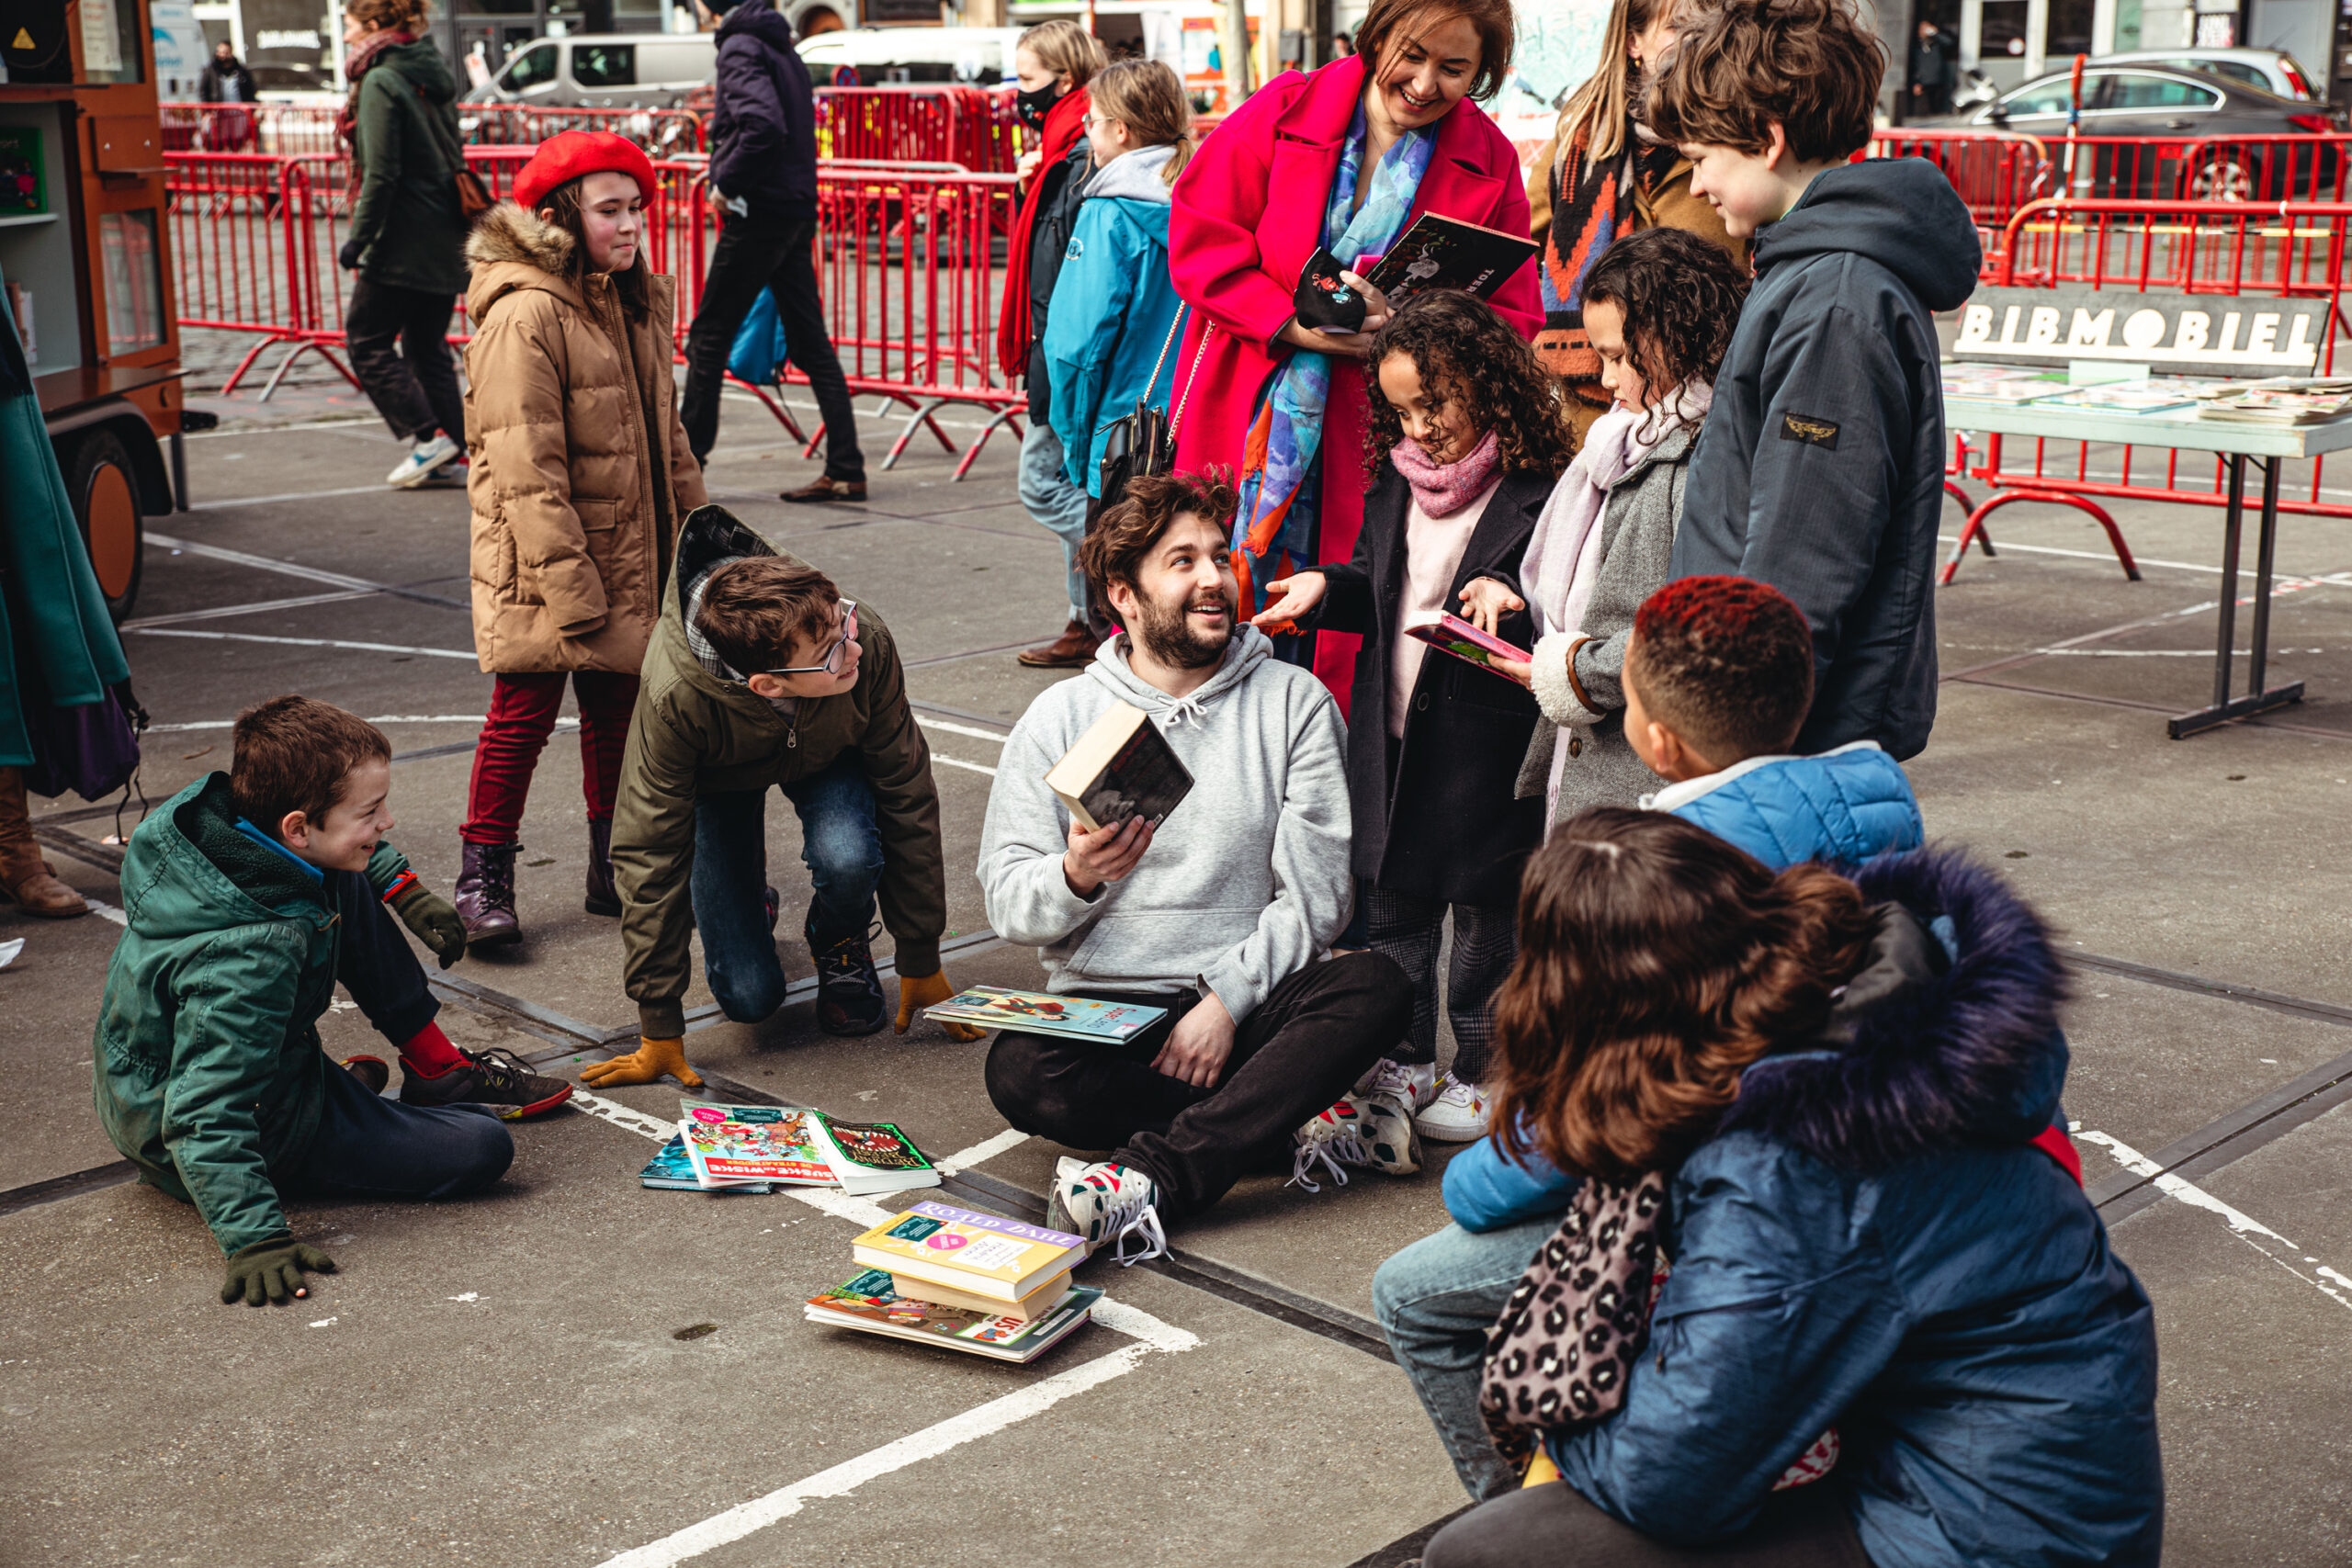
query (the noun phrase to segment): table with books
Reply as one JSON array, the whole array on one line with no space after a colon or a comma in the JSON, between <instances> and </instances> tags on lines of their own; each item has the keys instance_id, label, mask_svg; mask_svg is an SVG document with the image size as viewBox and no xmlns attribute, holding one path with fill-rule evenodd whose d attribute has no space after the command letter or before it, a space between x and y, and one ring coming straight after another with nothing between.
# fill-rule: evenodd
<instances>
[{"instance_id":1,"label":"table with books","mask_svg":"<svg viewBox=\"0 0 2352 1568\"><path fill-rule=\"evenodd\" d=\"M2209 706L2167 719L2168 733L2176 739L2301 700L2305 686L2300 680L2275 687L2265 686L2282 464L2352 448L2352 378L2271 378L2233 380L2158 374L2126 382L2074 386L2065 373L2020 366L1954 360L1943 365L1947 427L1970 433L2214 453L2224 458L2225 503L2213 700ZM2261 465L2248 690L2233 697L2233 659L2247 463Z\"/></svg>"}]
</instances>

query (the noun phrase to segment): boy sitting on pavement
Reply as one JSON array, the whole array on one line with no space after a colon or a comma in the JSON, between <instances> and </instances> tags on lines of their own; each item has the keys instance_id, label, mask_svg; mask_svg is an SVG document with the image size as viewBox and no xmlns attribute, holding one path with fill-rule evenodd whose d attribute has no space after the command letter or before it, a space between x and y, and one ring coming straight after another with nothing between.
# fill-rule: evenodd
<instances>
[{"instance_id":1,"label":"boy sitting on pavement","mask_svg":"<svg viewBox=\"0 0 2352 1568\"><path fill-rule=\"evenodd\" d=\"M1673 575L1737 574L1774 584L1798 604L1814 629L1815 700L1793 749L1810 755L1868 738L1902 761L1927 745L1938 700L1932 588L1947 461L1934 311L1956 309L1976 284L1981 252L1972 214L1934 164L1914 158L1848 162L1871 138L1885 54L1845 0L1724 0L1687 29L1643 98L1641 121L1695 164L1690 189L1715 204L1734 239L1754 238L1755 281L1714 384L1714 400L1692 460L1672 562Z\"/></svg>"},{"instance_id":2,"label":"boy sitting on pavement","mask_svg":"<svg viewBox=\"0 0 2352 1568\"><path fill-rule=\"evenodd\" d=\"M265 703L236 720L232 773L208 774L149 817L131 836L120 876L127 928L111 958L94 1054L95 1103L108 1135L149 1183L196 1206L229 1261L220 1300L257 1305L307 1294L301 1272L334 1269L325 1253L293 1240L282 1203L291 1195L435 1200L473 1194L497 1180L512 1160L512 1140L498 1122L543 1112L571 1096L570 1084L534 1074L506 1052L458 1052L434 1021L439 1004L391 915L396 914L449 964L464 953L464 931L451 904L423 888L389 841L390 745L376 728L332 705L291 694ZM323 1054L316 1028L339 980L378 1032L398 1043L405 1072L398 1102L379 1096L389 1072L376 1057L356 1057L345 1072Z\"/></svg>"},{"instance_id":3,"label":"boy sitting on pavement","mask_svg":"<svg viewBox=\"0 0 2352 1568\"><path fill-rule=\"evenodd\" d=\"M1104 1161L1060 1160L1047 1222L1097 1246L1117 1242L1123 1264L1166 1252L1162 1221L1199 1212L1220 1198L1245 1169L1292 1147L1297 1170L1317 1152L1401 1173L1411 1170L1409 1122L1401 1107L1341 1098L1408 1026L1412 988L1394 961L1368 951L1323 959L1351 913L1350 815L1341 722L1332 697L1306 669L1274 660L1266 634L1236 623L1238 588L1227 540L1235 493L1221 479L1181 475L1136 479L1081 546L1081 560L1094 589L1128 630L1104 642L1086 673L1037 696L1008 738L990 795L978 870L992 926L1009 941L1038 944L1053 992L1168 1008L1170 1015L1122 1046L1004 1032L990 1049L985 1077L992 1102L1013 1126L1076 1148L1112 1150ZM1142 818L1094 833L1079 826L1043 776L1115 701L1142 709L1193 777L1193 788L1157 831Z\"/></svg>"},{"instance_id":4,"label":"boy sitting on pavement","mask_svg":"<svg viewBox=\"0 0 2352 1568\"><path fill-rule=\"evenodd\" d=\"M937 956L946 908L938 804L925 739L907 701L901 660L887 626L814 569L777 551L718 506L692 513L679 536L669 598L645 658L614 818L612 859L622 913L626 987L639 1009L642 1041L635 1054L585 1068L582 1079L593 1088L656 1082L666 1072L689 1088L701 1086L682 1048L692 932L700 931L710 987L728 1019L759 1022L784 1006L787 987L774 937L781 908L766 878L765 804L769 787L780 788L797 810L815 892L802 929L817 966L819 1026L833 1036L867 1036L890 1019L868 939L878 891L882 920L896 940L900 999L895 1031L904 1033L917 1010L954 995ZM951 1038L977 1041L981 1032L947 1024Z\"/></svg>"}]
</instances>

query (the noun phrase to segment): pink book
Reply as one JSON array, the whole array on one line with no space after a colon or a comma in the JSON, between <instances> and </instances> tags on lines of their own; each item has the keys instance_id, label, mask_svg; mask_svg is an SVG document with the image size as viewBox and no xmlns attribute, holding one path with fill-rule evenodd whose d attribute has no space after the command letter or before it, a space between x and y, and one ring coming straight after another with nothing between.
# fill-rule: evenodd
<instances>
[{"instance_id":1,"label":"pink book","mask_svg":"<svg viewBox=\"0 0 2352 1568\"><path fill-rule=\"evenodd\" d=\"M1453 615L1447 614L1404 626L1406 633L1444 652L1518 682L1515 677L1493 669L1496 659L1531 663L1532 655Z\"/></svg>"}]
</instances>

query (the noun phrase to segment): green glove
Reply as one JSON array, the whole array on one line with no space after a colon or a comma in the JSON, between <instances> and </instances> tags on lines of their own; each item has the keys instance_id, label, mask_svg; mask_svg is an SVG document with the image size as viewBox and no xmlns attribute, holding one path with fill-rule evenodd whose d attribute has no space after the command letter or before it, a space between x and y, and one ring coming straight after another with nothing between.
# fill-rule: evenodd
<instances>
[{"instance_id":1,"label":"green glove","mask_svg":"<svg viewBox=\"0 0 2352 1568\"><path fill-rule=\"evenodd\" d=\"M282 1304L291 1297L307 1294L302 1271L334 1272L337 1265L322 1250L288 1238L251 1244L230 1256L220 1298L224 1304L232 1303L242 1297L248 1305L261 1306L266 1297L270 1303Z\"/></svg>"},{"instance_id":2,"label":"green glove","mask_svg":"<svg viewBox=\"0 0 2352 1568\"><path fill-rule=\"evenodd\" d=\"M439 958L439 967L445 970L464 956L468 943L463 922L451 902L415 884L393 901L391 908L407 927Z\"/></svg>"}]
</instances>

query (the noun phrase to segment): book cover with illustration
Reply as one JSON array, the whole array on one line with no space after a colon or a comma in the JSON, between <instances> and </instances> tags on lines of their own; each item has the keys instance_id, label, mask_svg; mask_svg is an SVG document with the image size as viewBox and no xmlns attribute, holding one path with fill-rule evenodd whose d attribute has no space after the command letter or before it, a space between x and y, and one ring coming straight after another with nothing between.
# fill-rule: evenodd
<instances>
[{"instance_id":1,"label":"book cover with illustration","mask_svg":"<svg viewBox=\"0 0 2352 1568\"><path fill-rule=\"evenodd\" d=\"M1157 829L1193 788L1193 778L1146 713L1129 704L1114 701L1044 777L1078 822L1091 831L1119 827L1132 818L1142 817Z\"/></svg>"},{"instance_id":2,"label":"book cover with illustration","mask_svg":"<svg viewBox=\"0 0 2352 1568\"><path fill-rule=\"evenodd\" d=\"M805 1317L825 1325L911 1340L1006 1361L1025 1362L1036 1358L1089 1320L1091 1307L1104 1293L1099 1287L1071 1288L1047 1313L1027 1319L975 1312L899 1295L887 1271L872 1268L806 1302Z\"/></svg>"},{"instance_id":3,"label":"book cover with illustration","mask_svg":"<svg viewBox=\"0 0 2352 1568\"><path fill-rule=\"evenodd\" d=\"M1493 668L1497 659L1531 662L1532 654L1478 628L1473 624L1447 613L1408 623L1404 628L1407 634L1454 657L1516 682L1515 678Z\"/></svg>"},{"instance_id":4,"label":"book cover with illustration","mask_svg":"<svg viewBox=\"0 0 2352 1568\"><path fill-rule=\"evenodd\" d=\"M707 1188L696 1177L682 1134L674 1134L652 1156L639 1173L640 1184L648 1189L767 1193L774 1190L774 1184L767 1181L721 1181Z\"/></svg>"},{"instance_id":5,"label":"book cover with illustration","mask_svg":"<svg viewBox=\"0 0 2352 1568\"><path fill-rule=\"evenodd\" d=\"M1124 1042L1167 1014L1166 1008L1096 1001L1079 997L975 986L924 1010L928 1019L968 1024L986 1029L1009 1029L1023 1032L1108 1043Z\"/></svg>"},{"instance_id":6,"label":"book cover with illustration","mask_svg":"<svg viewBox=\"0 0 2352 1568\"><path fill-rule=\"evenodd\" d=\"M939 1185L942 1177L933 1163L903 1131L892 1123L855 1123L838 1121L819 1112L815 1118L830 1143L829 1161L845 1193L866 1194Z\"/></svg>"},{"instance_id":7,"label":"book cover with illustration","mask_svg":"<svg viewBox=\"0 0 2352 1568\"><path fill-rule=\"evenodd\" d=\"M1424 211L1369 271L1354 268L1395 305L1427 288L1459 288L1487 299L1538 252L1531 239Z\"/></svg>"},{"instance_id":8,"label":"book cover with illustration","mask_svg":"<svg viewBox=\"0 0 2352 1568\"><path fill-rule=\"evenodd\" d=\"M703 1187L740 1180L761 1180L790 1185L833 1186L836 1179L812 1120L818 1113L803 1108L729 1105L682 1100L681 1135L695 1173Z\"/></svg>"},{"instance_id":9,"label":"book cover with illustration","mask_svg":"<svg viewBox=\"0 0 2352 1568\"><path fill-rule=\"evenodd\" d=\"M977 1295L1010 1303L1029 1295L1050 1275L1073 1267L1088 1257L1087 1242L1078 1235L926 1200L869 1229L854 1241L853 1258L868 1268L950 1285Z\"/></svg>"}]
</instances>

